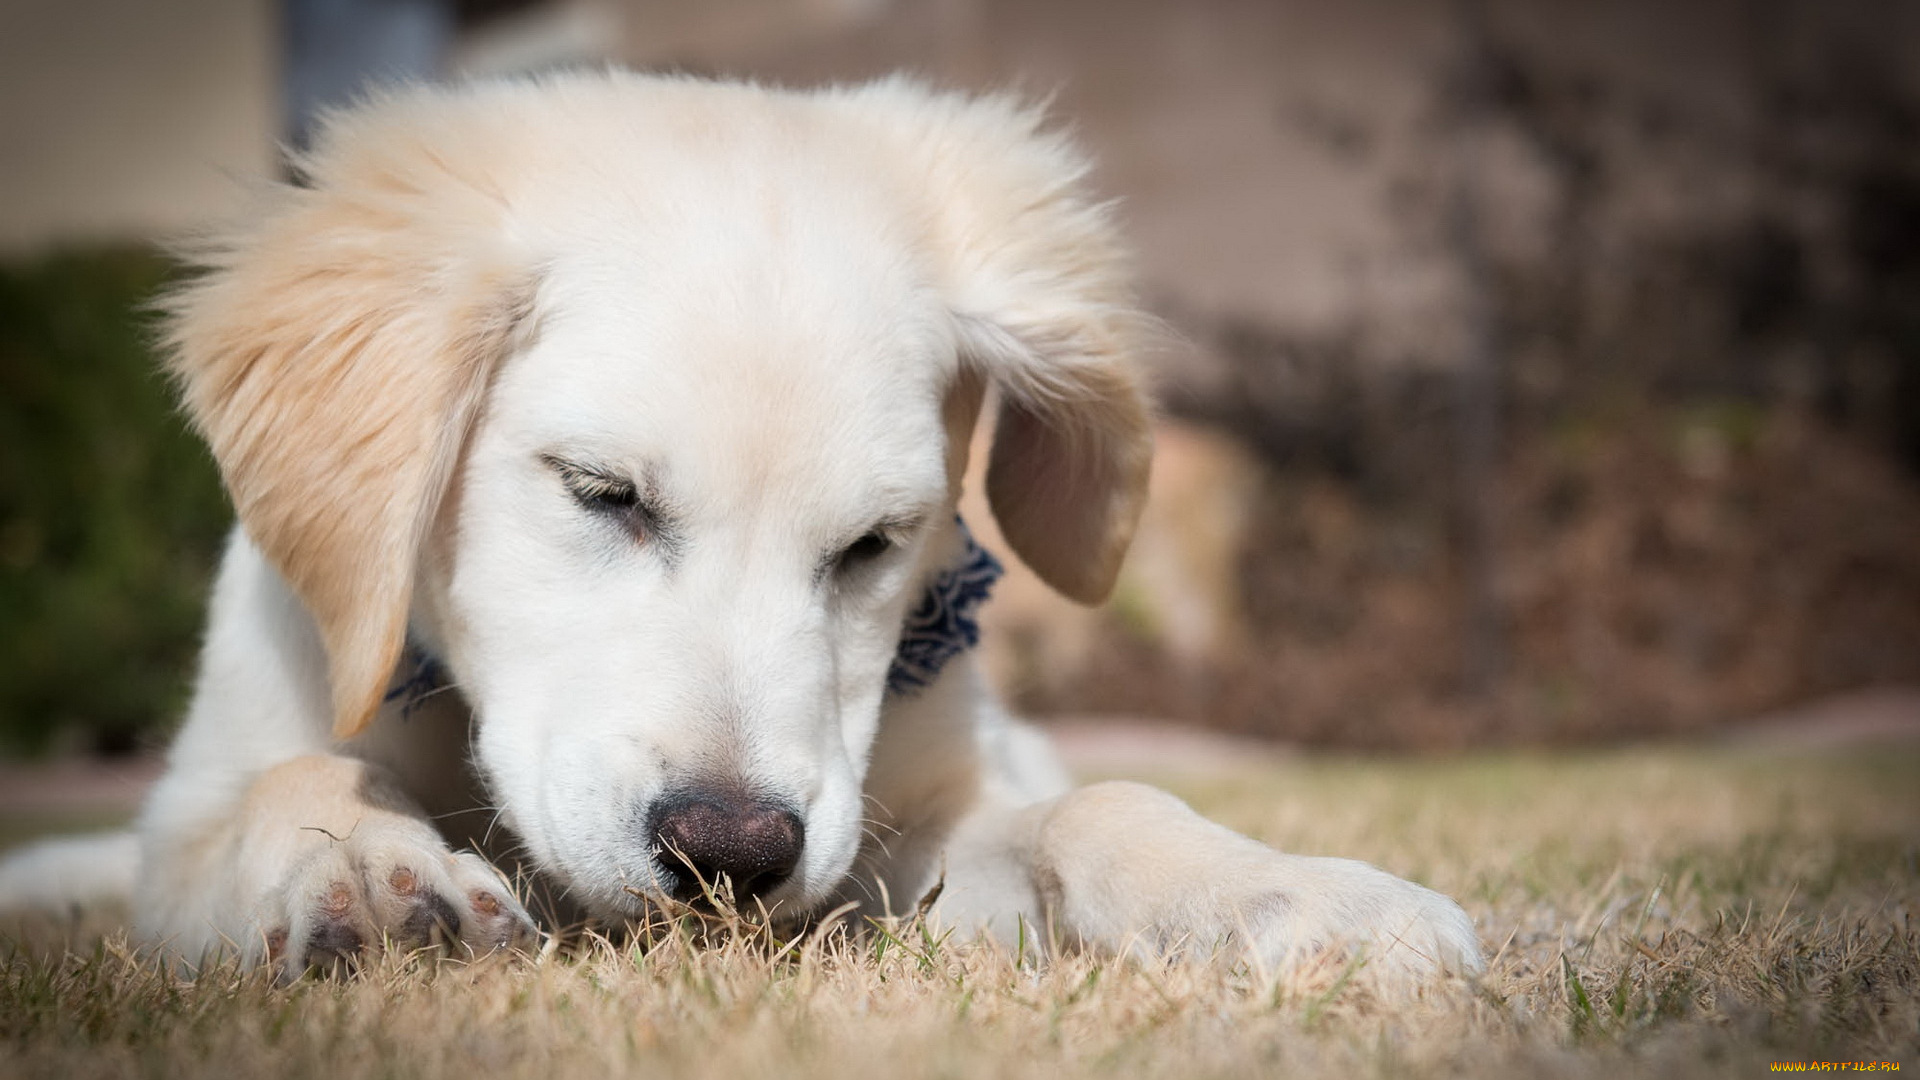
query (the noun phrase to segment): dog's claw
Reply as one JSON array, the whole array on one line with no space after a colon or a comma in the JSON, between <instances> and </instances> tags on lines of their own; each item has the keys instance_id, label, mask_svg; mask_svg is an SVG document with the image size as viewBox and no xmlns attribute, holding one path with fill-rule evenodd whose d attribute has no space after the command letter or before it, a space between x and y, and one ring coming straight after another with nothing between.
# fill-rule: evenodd
<instances>
[{"instance_id":1,"label":"dog's claw","mask_svg":"<svg viewBox=\"0 0 1920 1080\"><path fill-rule=\"evenodd\" d=\"M398 941L405 946L416 948L427 947L442 947L460 940L462 923L461 916L452 903L436 892L429 891L418 895L402 926Z\"/></svg>"},{"instance_id":2,"label":"dog's claw","mask_svg":"<svg viewBox=\"0 0 1920 1080\"><path fill-rule=\"evenodd\" d=\"M355 966L365 943L362 934L352 925L343 919L323 922L311 936L304 954L304 970L320 970L328 974L344 974Z\"/></svg>"}]
</instances>

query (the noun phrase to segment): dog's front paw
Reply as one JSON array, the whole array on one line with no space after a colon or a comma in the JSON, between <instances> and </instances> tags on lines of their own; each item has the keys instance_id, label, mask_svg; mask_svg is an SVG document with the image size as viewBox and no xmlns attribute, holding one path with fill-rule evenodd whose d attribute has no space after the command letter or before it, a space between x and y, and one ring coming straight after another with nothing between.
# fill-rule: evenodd
<instances>
[{"instance_id":1,"label":"dog's front paw","mask_svg":"<svg viewBox=\"0 0 1920 1080\"><path fill-rule=\"evenodd\" d=\"M199 837L197 860L175 849L154 862L142 906L152 911L193 910L216 912L209 928L220 936L210 943L182 917L154 926L192 961L194 954L237 948L244 963L271 965L287 980L312 969L341 971L385 947L408 951L430 947L462 958L529 946L536 937L532 921L503 877L479 855L452 851L420 812L383 773L360 761L332 755L310 755L280 764L256 778L225 828Z\"/></svg>"},{"instance_id":2,"label":"dog's front paw","mask_svg":"<svg viewBox=\"0 0 1920 1080\"><path fill-rule=\"evenodd\" d=\"M463 958L530 946L536 937L533 923L502 877L477 854L451 851L425 823L400 815L377 812L361 820L347 836L320 832L320 840L277 885L268 888L256 907L249 949L253 959L271 964L285 981L312 970L335 972L349 969L367 954L387 947L407 952L429 948Z\"/></svg>"},{"instance_id":3,"label":"dog's front paw","mask_svg":"<svg viewBox=\"0 0 1920 1080\"><path fill-rule=\"evenodd\" d=\"M1264 848L1248 853L1241 884L1222 895L1217 918L1229 921L1224 938L1278 971L1330 956L1339 961L1357 960L1377 976L1423 979L1445 972L1476 975L1484 966L1475 927L1464 911L1450 898L1359 861L1287 855Z\"/></svg>"},{"instance_id":4,"label":"dog's front paw","mask_svg":"<svg viewBox=\"0 0 1920 1080\"><path fill-rule=\"evenodd\" d=\"M1445 972L1476 973L1483 967L1474 925L1456 903L1445 896L1354 860L1286 855L1198 816L1175 796L1138 784L1114 782L1088 786L1061 798L1042 823L1037 838L1036 885L1050 917L1071 938L1103 947L1162 955L1249 958L1278 974L1323 961L1357 956L1370 975L1391 981L1424 980Z\"/></svg>"}]
</instances>

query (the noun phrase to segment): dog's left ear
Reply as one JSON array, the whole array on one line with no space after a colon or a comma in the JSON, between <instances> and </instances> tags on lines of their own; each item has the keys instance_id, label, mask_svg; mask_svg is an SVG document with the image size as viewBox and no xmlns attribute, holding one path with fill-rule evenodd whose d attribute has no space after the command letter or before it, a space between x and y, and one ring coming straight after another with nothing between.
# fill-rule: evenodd
<instances>
[{"instance_id":1,"label":"dog's left ear","mask_svg":"<svg viewBox=\"0 0 1920 1080\"><path fill-rule=\"evenodd\" d=\"M184 253L203 270L166 300L170 361L186 410L211 448L245 531L312 613L327 650L335 737L357 735L376 713L404 645L418 554L496 361L506 351L531 299L531 281L498 246L500 210L484 182L484 163L458 154L447 117L412 115L434 109L433 98L393 100L337 117L306 164L310 185L273 190L247 218Z\"/></svg>"},{"instance_id":2,"label":"dog's left ear","mask_svg":"<svg viewBox=\"0 0 1920 1080\"><path fill-rule=\"evenodd\" d=\"M1079 337L1056 337L1043 328L1032 328L1029 336L1008 330L1005 323L962 315L963 363L985 368L1000 396L986 477L986 493L1002 533L1024 562L1056 591L1083 604L1098 604L1111 593L1146 500L1152 448L1147 406L1127 350L1111 349Z\"/></svg>"},{"instance_id":3,"label":"dog's left ear","mask_svg":"<svg viewBox=\"0 0 1920 1080\"><path fill-rule=\"evenodd\" d=\"M898 124L893 137L908 141L924 174L909 179L925 194L931 243L937 252L964 369L956 391L982 376L997 390L1000 401L987 477L987 495L1003 534L1024 562L1058 592L1082 603L1098 603L1110 594L1145 502L1152 447L1149 413L1138 367L1141 351L1156 337L1154 321L1142 313L1132 293L1131 263L1105 205L1092 198L1083 182L1088 163L1065 137L1045 129L1043 112L1008 98L973 99L913 92L909 84L892 80L861 90Z\"/></svg>"}]
</instances>

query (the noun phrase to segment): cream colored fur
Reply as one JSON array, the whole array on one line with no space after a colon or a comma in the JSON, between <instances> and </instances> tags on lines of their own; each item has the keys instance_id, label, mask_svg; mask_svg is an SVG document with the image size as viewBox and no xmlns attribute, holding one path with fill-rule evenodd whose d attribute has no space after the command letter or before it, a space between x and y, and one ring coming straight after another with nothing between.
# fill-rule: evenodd
<instances>
[{"instance_id":1,"label":"cream colored fur","mask_svg":"<svg viewBox=\"0 0 1920 1080\"><path fill-rule=\"evenodd\" d=\"M193 252L203 272L170 300L172 363L188 411L214 451L241 518L217 583L195 703L140 821L135 918L145 937L190 960L226 948L294 974L389 940L487 951L530 941L530 916L481 850L564 909L615 922L658 902L670 874L643 823L672 792L712 784L792 806L806 836L793 870L760 900L781 916L804 917L851 901L872 914L909 908L945 877L935 916L966 930L1014 935L1025 926L1090 947L1298 962L1332 948L1366 946L1375 971L1422 976L1479 966L1473 927L1448 899L1357 862L1284 855L1199 818L1170 795L1123 783L1072 790L1042 736L1004 716L964 655L919 694L882 694L904 613L963 546L953 517L971 431L990 392L1000 404L986 487L1013 551L1063 594L1095 603L1110 591L1144 499L1151 441L1135 363L1146 333L1110 216L1084 189L1084 159L1019 103L931 93L903 80L815 93L609 73L528 84L398 92L332 118L295 187L275 189ZM419 701L389 692L412 674L409 640L444 664L453 686ZM613 508L580 486L586 473L625 484L646 514Z\"/></svg>"}]
</instances>

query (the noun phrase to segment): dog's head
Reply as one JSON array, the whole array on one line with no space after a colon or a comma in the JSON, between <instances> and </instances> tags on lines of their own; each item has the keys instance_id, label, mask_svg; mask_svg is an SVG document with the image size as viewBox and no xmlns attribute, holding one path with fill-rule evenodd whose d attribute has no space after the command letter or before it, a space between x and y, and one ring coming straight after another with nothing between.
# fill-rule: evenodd
<instances>
[{"instance_id":1,"label":"dog's head","mask_svg":"<svg viewBox=\"0 0 1920 1080\"><path fill-rule=\"evenodd\" d=\"M1063 594L1091 603L1109 592L1144 497L1150 437L1131 359L1141 329L1110 223L1081 187L1082 159L1013 102L934 95L902 82L799 95L737 85L605 75L546 84L402 93L333 118L303 176L194 253L206 271L173 297L169 335L184 401L217 458L245 529L307 604L327 645L337 738L353 738L375 715L410 634L438 657L475 710L477 764L535 859L603 913L633 909L633 893L685 892L692 876L665 846L700 848L769 903L804 909L822 901L850 867L862 833L861 787L905 610L960 548L954 513L971 430L989 387L1000 401L987 488L1003 532L1022 559Z\"/></svg>"}]
</instances>

